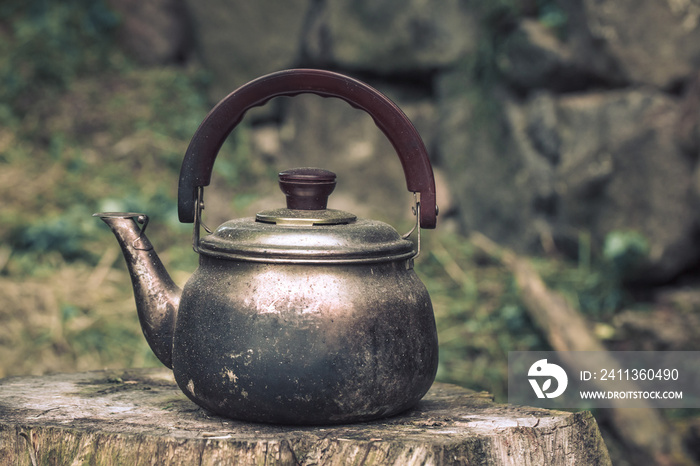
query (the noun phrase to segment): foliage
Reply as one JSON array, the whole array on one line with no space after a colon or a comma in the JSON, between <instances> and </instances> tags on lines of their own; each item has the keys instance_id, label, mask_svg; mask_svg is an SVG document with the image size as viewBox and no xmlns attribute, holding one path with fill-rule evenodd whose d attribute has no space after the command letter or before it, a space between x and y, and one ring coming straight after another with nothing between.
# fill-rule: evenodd
<instances>
[{"instance_id":1,"label":"foliage","mask_svg":"<svg viewBox=\"0 0 700 466\"><path fill-rule=\"evenodd\" d=\"M649 244L646 238L636 231L612 231L606 236L603 249L603 255L622 279L634 276L640 265L648 255L649 251Z\"/></svg>"},{"instance_id":2,"label":"foliage","mask_svg":"<svg viewBox=\"0 0 700 466\"><path fill-rule=\"evenodd\" d=\"M180 286L197 265L197 256L188 248L192 229L177 222L176 196L179 167L190 139L209 108L205 95L206 73L193 68L138 68L115 46L112 35L118 20L102 0L68 0L64 2L9 0L0 5L0 191L4 201L0 214L0 317L0 376L25 373L41 373L158 364L144 339L137 320L129 278L111 233L92 213L98 211L134 211L148 213L152 218L149 235ZM246 158L247 134L242 126L224 150L234 153L214 171L232 185L247 186L252 170Z\"/></svg>"},{"instance_id":3,"label":"foliage","mask_svg":"<svg viewBox=\"0 0 700 466\"><path fill-rule=\"evenodd\" d=\"M559 36L565 36L569 17L556 0L534 0L530 2L523 2L516 0L477 0L474 6L480 17L483 27L481 33L481 39L478 43L476 52L463 63L464 70L473 82L479 88L478 93L483 94L499 83L502 77L502 67L506 65L508 61L505 56L510 41L519 39L513 33L518 22L525 16L532 16L547 28L551 29ZM524 7L529 4L529 8Z\"/></svg>"},{"instance_id":4,"label":"foliage","mask_svg":"<svg viewBox=\"0 0 700 466\"><path fill-rule=\"evenodd\" d=\"M183 235L188 229L180 227L176 217L176 183L179 166L191 135L206 112L205 100L197 88L196 78L176 69L138 71L126 70L117 75L91 80L75 80L70 89L49 103L35 102L24 119L16 118L10 126L0 131L9 142L2 146L0 162L5 168L0 189L8 201L1 215L0 236L15 252L11 267L16 264L20 254L32 255L34 264L41 264L43 253L57 251L66 260L82 259L94 262L96 258L93 251L102 251L100 246L88 246L100 234L99 223L89 214L102 210L142 211L160 214L160 223ZM167 234L166 229L155 227L154 234ZM154 182L156 178L167 182Z\"/></svg>"},{"instance_id":5,"label":"foliage","mask_svg":"<svg viewBox=\"0 0 700 466\"><path fill-rule=\"evenodd\" d=\"M556 0L540 0L537 2L538 10L538 20L547 27L554 30L563 36L566 32L566 28L568 21L568 17Z\"/></svg>"},{"instance_id":6,"label":"foliage","mask_svg":"<svg viewBox=\"0 0 700 466\"><path fill-rule=\"evenodd\" d=\"M86 253L83 246L84 242L96 229L86 222L82 222L83 218L89 215L84 206L77 206L36 224L29 225L25 228L16 230L9 243L14 245L16 250L38 253L43 253L49 251L58 251L67 261L85 257Z\"/></svg>"},{"instance_id":7,"label":"foliage","mask_svg":"<svg viewBox=\"0 0 700 466\"><path fill-rule=\"evenodd\" d=\"M174 179L185 145L206 109L199 87L200 76L180 70L137 70L113 45L111 36L118 19L101 0L70 0L63 2L9 0L0 4L0 188L4 201L0 216L0 323L0 350L3 360L0 375L94 369L110 366L155 364L135 317L128 277L120 268L112 269L119 253L109 248L113 241L91 213L102 207L120 207L162 212L174 204L174 187L150 184L155 175L165 167L166 179ZM155 235L165 234L172 238L172 228L153 228Z\"/></svg>"},{"instance_id":8,"label":"foliage","mask_svg":"<svg viewBox=\"0 0 700 466\"><path fill-rule=\"evenodd\" d=\"M425 248L428 252L415 267L431 293L439 331L440 353L439 380L459 384L493 393L498 401L506 402L507 394L507 360L509 351L550 350L549 346L530 318L526 308L522 302L514 279L508 270L476 251L468 239L455 234L432 234ZM630 301L624 290L621 278L613 264L604 257L584 257L576 263L561 258L531 258L536 269L550 289L563 295L592 322L607 322Z\"/></svg>"},{"instance_id":9,"label":"foliage","mask_svg":"<svg viewBox=\"0 0 700 466\"><path fill-rule=\"evenodd\" d=\"M39 92L51 92L63 89L77 77L88 71L112 67L111 35L118 23L118 18L102 0L65 0L57 3L47 0L4 0L0 7L0 101L9 106L1 109L5 118L11 113L19 111Z\"/></svg>"},{"instance_id":10,"label":"foliage","mask_svg":"<svg viewBox=\"0 0 700 466\"><path fill-rule=\"evenodd\" d=\"M479 256L466 238L453 234L431 235L425 248L428 252L415 267L431 294L438 327L440 347L440 362L437 376L439 380L493 393L498 401L505 401L507 394L507 356L509 351L522 351L548 348L532 323L518 297L513 278L499 266Z\"/></svg>"}]
</instances>

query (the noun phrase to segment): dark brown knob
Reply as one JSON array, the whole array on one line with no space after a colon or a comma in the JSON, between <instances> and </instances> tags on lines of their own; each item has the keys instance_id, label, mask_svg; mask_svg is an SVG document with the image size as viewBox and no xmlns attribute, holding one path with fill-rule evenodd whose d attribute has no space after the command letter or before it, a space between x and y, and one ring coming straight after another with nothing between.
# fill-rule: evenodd
<instances>
[{"instance_id":1,"label":"dark brown knob","mask_svg":"<svg viewBox=\"0 0 700 466\"><path fill-rule=\"evenodd\" d=\"M279 173L279 186L286 196L287 206L288 209L304 210L321 210L326 209L328 198L335 188L336 184L336 174L327 170L316 168L295 168Z\"/></svg>"}]
</instances>

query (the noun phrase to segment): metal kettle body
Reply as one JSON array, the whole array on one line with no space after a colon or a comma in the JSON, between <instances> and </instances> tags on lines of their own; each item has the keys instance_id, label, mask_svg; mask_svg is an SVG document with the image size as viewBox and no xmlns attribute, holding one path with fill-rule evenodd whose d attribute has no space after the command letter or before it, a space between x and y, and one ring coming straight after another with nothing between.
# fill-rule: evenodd
<instances>
[{"instance_id":1,"label":"metal kettle body","mask_svg":"<svg viewBox=\"0 0 700 466\"><path fill-rule=\"evenodd\" d=\"M181 221L194 223L194 249L200 254L199 266L181 291L173 283L144 233L147 217L130 213L95 213L109 225L119 241L132 278L138 311L145 337L160 360L173 370L178 385L193 402L217 414L245 421L290 424L332 424L365 421L393 415L413 407L429 389L437 372L438 350L436 326L429 294L412 267L416 253L413 243L386 224L326 208L327 198L335 186L335 174L320 169L298 169L280 173L280 185L287 198L287 208L258 213L255 218L230 220L200 239L203 187L209 184L213 164L220 146L248 109L280 95L292 96L304 92L340 98L369 113L395 147L403 165L409 190L415 192L417 227L434 228L436 213L434 180L424 145L410 122L394 104L369 86L337 73L317 70L287 70L259 78L233 92L213 109L196 132L184 160L180 176L178 206Z\"/></svg>"},{"instance_id":2,"label":"metal kettle body","mask_svg":"<svg viewBox=\"0 0 700 466\"><path fill-rule=\"evenodd\" d=\"M173 369L178 384L188 397L214 412L237 419L288 424L324 424L363 421L396 414L415 405L431 386L437 365L437 338L432 309L427 291L415 274L399 262L359 266L274 264L247 262L220 264L221 260L203 257L199 269L185 286L175 330L173 353Z\"/></svg>"}]
</instances>

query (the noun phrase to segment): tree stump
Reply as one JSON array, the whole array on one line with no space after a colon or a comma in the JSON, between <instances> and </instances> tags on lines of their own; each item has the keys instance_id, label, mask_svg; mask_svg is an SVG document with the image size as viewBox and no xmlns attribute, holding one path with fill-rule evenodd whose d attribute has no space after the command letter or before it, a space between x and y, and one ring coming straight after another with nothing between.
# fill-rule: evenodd
<instances>
[{"instance_id":1,"label":"tree stump","mask_svg":"<svg viewBox=\"0 0 700 466\"><path fill-rule=\"evenodd\" d=\"M164 369L136 369L131 370L16 377L0 380L0 456L4 464L23 465L211 465L386 465L460 465L610 465L610 460L596 422L589 412L572 413L495 404L489 394L475 392L452 385L436 383L417 407L401 415L379 421L347 425L311 427L269 425L239 422L214 415L199 407L186 398L176 385L171 372Z\"/></svg>"}]
</instances>

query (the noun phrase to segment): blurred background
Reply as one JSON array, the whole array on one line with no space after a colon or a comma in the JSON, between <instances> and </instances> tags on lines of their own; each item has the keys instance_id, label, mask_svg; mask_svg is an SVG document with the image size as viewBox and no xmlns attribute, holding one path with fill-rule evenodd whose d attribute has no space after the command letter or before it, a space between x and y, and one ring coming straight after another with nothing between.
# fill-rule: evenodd
<instances>
[{"instance_id":1,"label":"blurred background","mask_svg":"<svg viewBox=\"0 0 700 466\"><path fill-rule=\"evenodd\" d=\"M150 215L149 236L175 280L182 286L198 262L191 248L191 228L176 221L176 193L179 168L190 138L210 108L232 90L261 75L286 68L309 67L335 70L367 82L393 99L413 121L429 149L438 183L439 229L424 234L424 248L415 268L431 292L439 329L441 357L438 380L493 393L497 402L507 402L507 351L552 349L555 337L523 298L523 286L502 256L504 249L533 265L535 277L583 318L584 325L568 331L589 333L609 350L700 350L700 170L700 3L696 0L447 0L431 3L418 0L145 0L2 0L0 14L0 376L159 365L140 332L128 276L117 245L107 228L90 214L99 211L137 211ZM369 116L339 100L305 95L276 99L250 112L222 148L207 195L206 223L213 227L228 219L284 205L275 180L277 171L298 166L317 166L337 172L339 185L328 206L389 222L400 231L410 230L412 197L406 190L399 159ZM648 436L670 439L660 447L630 442L607 411L594 412L616 464L638 464L635 453L659 464L692 464L700 455L700 415L697 410L664 410Z\"/></svg>"}]
</instances>

